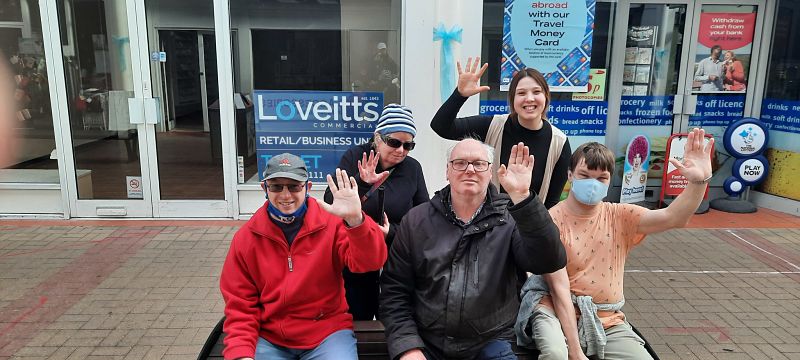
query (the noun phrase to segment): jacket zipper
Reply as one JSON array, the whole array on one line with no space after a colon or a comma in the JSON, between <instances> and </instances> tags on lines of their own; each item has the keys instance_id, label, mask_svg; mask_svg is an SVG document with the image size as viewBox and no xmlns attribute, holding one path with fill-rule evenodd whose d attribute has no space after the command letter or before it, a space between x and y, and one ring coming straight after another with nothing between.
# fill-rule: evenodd
<instances>
[{"instance_id":1,"label":"jacket zipper","mask_svg":"<svg viewBox=\"0 0 800 360\"><path fill-rule=\"evenodd\" d=\"M288 257L288 266L289 272L293 272L293 264L292 259L290 254Z\"/></svg>"},{"instance_id":2,"label":"jacket zipper","mask_svg":"<svg viewBox=\"0 0 800 360\"><path fill-rule=\"evenodd\" d=\"M474 262L473 266L474 270L473 282L475 287L477 288L478 287L479 279L478 280L479 272L479 261L478 263L479 255L479 249L480 251L479 243L475 243L475 252L473 262Z\"/></svg>"}]
</instances>

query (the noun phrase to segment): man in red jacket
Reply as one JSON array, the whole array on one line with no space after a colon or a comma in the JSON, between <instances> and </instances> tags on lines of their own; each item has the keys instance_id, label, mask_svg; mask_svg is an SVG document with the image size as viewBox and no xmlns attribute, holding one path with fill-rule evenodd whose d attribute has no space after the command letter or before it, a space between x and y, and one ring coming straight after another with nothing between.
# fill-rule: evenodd
<instances>
[{"instance_id":1,"label":"man in red jacket","mask_svg":"<svg viewBox=\"0 0 800 360\"><path fill-rule=\"evenodd\" d=\"M377 271L384 264L387 254L383 229L362 212L355 180L340 169L336 170L336 183L329 174L326 181L334 195L331 206L308 196L311 185L304 161L295 155L285 153L269 159L262 184L268 200L234 236L221 275L220 286L225 302L225 359L357 359L356 342L352 327L352 317L347 311L342 275L345 265L353 272Z\"/></svg>"}]
</instances>

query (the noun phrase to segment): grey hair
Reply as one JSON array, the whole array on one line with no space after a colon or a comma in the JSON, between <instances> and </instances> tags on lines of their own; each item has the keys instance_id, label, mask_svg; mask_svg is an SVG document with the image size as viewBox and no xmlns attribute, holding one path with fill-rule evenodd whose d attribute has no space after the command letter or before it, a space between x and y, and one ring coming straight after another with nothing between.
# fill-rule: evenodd
<instances>
[{"instance_id":1,"label":"grey hair","mask_svg":"<svg viewBox=\"0 0 800 360\"><path fill-rule=\"evenodd\" d=\"M485 143L476 137L471 136L467 136L462 138L455 144L449 147L446 153L446 160L449 164L451 157L452 152L457 145L463 141L468 140L473 140L479 142L485 149L487 153L487 161L491 163L494 160L495 148Z\"/></svg>"}]
</instances>

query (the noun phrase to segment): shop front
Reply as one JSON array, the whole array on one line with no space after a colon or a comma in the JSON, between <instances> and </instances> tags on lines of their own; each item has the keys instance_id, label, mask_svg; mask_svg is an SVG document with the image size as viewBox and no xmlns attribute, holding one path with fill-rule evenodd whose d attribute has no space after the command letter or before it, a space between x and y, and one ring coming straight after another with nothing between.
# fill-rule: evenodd
<instances>
[{"instance_id":1,"label":"shop front","mask_svg":"<svg viewBox=\"0 0 800 360\"><path fill-rule=\"evenodd\" d=\"M667 143L672 134L688 132L691 128L702 127L717 140L714 157L714 171L709 198L726 196L722 189L724 181L731 176L735 159L723 148L723 135L730 124L747 117L760 119L771 126L770 118L762 116L771 84L796 89L797 85L771 79L775 71L786 74L786 62L797 61L797 46L790 41L774 42L775 36L797 39L797 5L786 1L726 1L708 0L680 1L623 0L587 2L594 11L588 22L592 22L592 49L587 53L590 70L589 91L555 93L549 115L550 121L568 135L573 149L589 140L603 142L617 154L617 167L609 197L612 201L620 199L627 177L623 174L632 139L646 137L649 166L644 170L643 184L644 200L655 205L662 190L662 177L665 171L671 171L666 157ZM526 1L485 1L482 56L490 62L490 75L486 83L494 89L481 98L480 113L506 113L504 92L496 91L501 86L499 66L504 58L516 56L501 49L507 32L501 19ZM782 149L772 151L772 175L766 183L782 188L775 179L791 169L799 169L788 160L792 154L788 138L797 137L799 127L787 125L785 112L776 116L783 127L772 126L773 132L782 140L769 142ZM800 197L784 192L765 197L761 191L751 191L751 199L760 205L797 213L796 203ZM783 35L774 30L776 16L784 24ZM775 103L797 98L782 91ZM783 55L775 58L776 51Z\"/></svg>"},{"instance_id":2,"label":"shop front","mask_svg":"<svg viewBox=\"0 0 800 360\"><path fill-rule=\"evenodd\" d=\"M258 165L274 152L291 151L304 154L316 174L312 195L320 195L325 188L323 171L336 164L331 158L372 134L368 119L337 112L356 97L363 108L401 101L413 109L418 126L417 149L411 153L423 166L431 193L444 185L444 150L449 146L426 126L441 103L441 87L449 86L440 71L451 60L480 54L490 67L483 80L492 90L466 103L463 115L507 112L506 93L501 88L504 54L505 22L513 9L525 9L524 1L281 0L13 0L0 7L0 45L16 76L18 111L15 125L20 146L10 164L0 164L0 216L87 218L246 218L263 203ZM668 136L701 126L719 139L730 123L743 117L757 117L772 127L774 147L767 151L773 170L766 183L750 193L752 201L789 212L800 196L779 184L796 167L792 162L797 153L798 125L791 121L792 107L800 103L797 65L800 61L800 9L791 1L752 0L732 1L710 0L624 0L589 2L587 69L590 85L586 90L554 93L548 118L568 135L573 149L586 141L601 141L617 152L621 169L630 139L645 135L650 147L644 199L654 202L660 194ZM733 160L718 146L710 198L722 196L721 185L730 174ZM461 28L461 40L447 42L452 51L442 52L442 32ZM619 199L624 178L619 171L608 199ZM286 104L324 102L315 108L277 106L286 99ZM308 128L284 127L290 113ZM301 139L282 136L288 131L306 131Z\"/></svg>"},{"instance_id":3,"label":"shop front","mask_svg":"<svg viewBox=\"0 0 800 360\"><path fill-rule=\"evenodd\" d=\"M19 66L34 81L41 78L41 97L26 101L35 117L17 124L17 135L23 147L0 174L3 216L52 216L72 218L119 217L142 218L233 218L253 212L263 201L258 177L253 93L260 90L353 91L380 91L388 101L399 102L399 83L391 80L400 76L400 1L269 1L43 0L20 0L2 10L21 15L3 32L4 50L28 64ZM379 51L391 68L387 82L371 78ZM320 182L314 192L325 190Z\"/></svg>"}]
</instances>

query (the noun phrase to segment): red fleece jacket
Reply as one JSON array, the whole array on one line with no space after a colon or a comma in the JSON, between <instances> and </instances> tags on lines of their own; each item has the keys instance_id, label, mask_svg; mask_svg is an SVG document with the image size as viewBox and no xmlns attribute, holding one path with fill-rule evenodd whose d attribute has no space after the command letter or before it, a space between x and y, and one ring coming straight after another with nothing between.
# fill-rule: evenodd
<instances>
[{"instance_id":1,"label":"red fleece jacket","mask_svg":"<svg viewBox=\"0 0 800 360\"><path fill-rule=\"evenodd\" d=\"M316 347L329 335L342 329L352 329L352 316L348 314L343 285L342 270L346 266L353 272L377 271L382 267L388 256L383 234L377 224L368 216L364 216L364 223L349 229L341 219L322 210L314 198L309 198L303 224L290 248L281 230L268 217L266 202L234 236L221 274L220 287L225 303L225 359L253 357L259 335L275 345L298 349L310 349Z\"/></svg>"}]
</instances>

